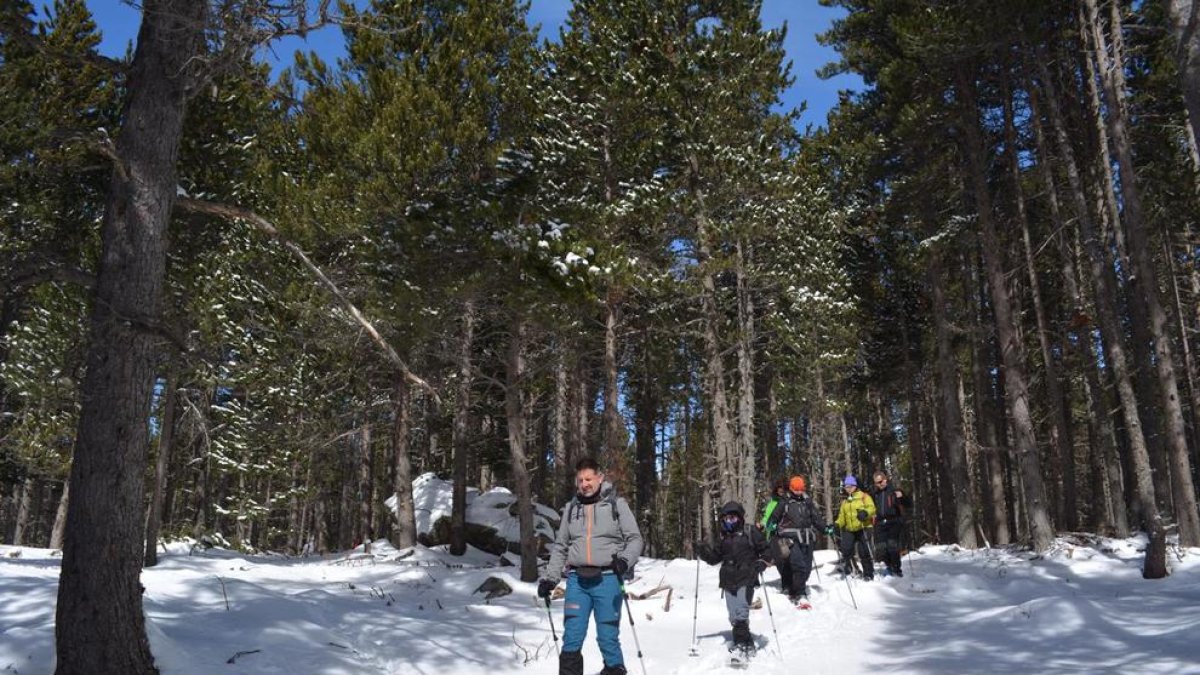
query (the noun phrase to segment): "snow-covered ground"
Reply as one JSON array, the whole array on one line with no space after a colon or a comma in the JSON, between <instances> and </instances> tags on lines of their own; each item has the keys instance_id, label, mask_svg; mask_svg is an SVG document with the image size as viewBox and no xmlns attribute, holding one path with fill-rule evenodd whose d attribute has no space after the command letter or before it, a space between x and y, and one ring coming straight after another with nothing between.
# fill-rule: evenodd
<instances>
[{"instance_id":1,"label":"snow-covered ground","mask_svg":"<svg viewBox=\"0 0 1200 675\"><path fill-rule=\"evenodd\" d=\"M821 673L1200 673L1200 549L1171 550L1171 577L1147 582L1139 574L1141 540L1103 540L1082 546L1062 539L1045 557L1004 550L968 551L929 545L905 559L906 577L849 582L831 577L832 551L819 551L821 579L810 611L794 609L779 593L775 570L766 573L775 629L766 604L751 613L751 627L763 646L748 672L768 674ZM303 559L241 555L217 549L190 554L187 544L172 544L158 566L143 573L148 631L157 663L165 675L228 673L347 674L556 674L557 660L545 609L535 601L535 585L518 582L515 567L500 567L498 558L475 550L460 558L426 548L400 552L380 542L369 556L361 552ZM627 590L637 594L664 584L672 588L670 611L664 607L665 592L631 602L647 674L725 672L725 647L729 628L716 582L717 567L700 566L699 596L695 594L696 562L643 560ZM60 558L50 550L0 546L0 674L34 675L53 672L53 617ZM627 614L620 630L629 673L642 673ZM489 601L475 591L490 575L502 578L515 592ZM588 673L600 670L600 656L590 635L584 654ZM561 639L562 600L554 601L552 619ZM694 606L699 655L690 657Z\"/></svg>"}]
</instances>

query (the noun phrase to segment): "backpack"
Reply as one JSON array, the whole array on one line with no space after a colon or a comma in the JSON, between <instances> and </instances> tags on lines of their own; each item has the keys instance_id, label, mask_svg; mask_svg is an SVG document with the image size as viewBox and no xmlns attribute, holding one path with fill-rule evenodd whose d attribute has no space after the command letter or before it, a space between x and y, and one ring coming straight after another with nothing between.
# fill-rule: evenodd
<instances>
[{"instance_id":1,"label":"backpack","mask_svg":"<svg viewBox=\"0 0 1200 675\"><path fill-rule=\"evenodd\" d=\"M609 491L609 494L602 499L596 502L598 504L602 502L609 503L614 520L621 532L622 536L624 535L623 529L620 524L620 514L617 503L617 497L615 489ZM570 520L578 517L581 505L577 497L573 497L567 508L566 518ZM623 579L627 581L633 579L636 563L629 566Z\"/></svg>"}]
</instances>

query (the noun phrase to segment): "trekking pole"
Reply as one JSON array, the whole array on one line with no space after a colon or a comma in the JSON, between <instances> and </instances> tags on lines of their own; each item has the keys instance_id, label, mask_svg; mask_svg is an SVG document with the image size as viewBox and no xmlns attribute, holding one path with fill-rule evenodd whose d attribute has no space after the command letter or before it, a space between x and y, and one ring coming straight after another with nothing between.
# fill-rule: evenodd
<instances>
[{"instance_id":1,"label":"trekking pole","mask_svg":"<svg viewBox=\"0 0 1200 675\"><path fill-rule=\"evenodd\" d=\"M699 653L697 641L698 605L700 566L700 560L697 556L696 563L696 573L694 606L693 621L693 630L691 647L689 649L689 656L694 657L698 657Z\"/></svg>"},{"instance_id":2,"label":"trekking pole","mask_svg":"<svg viewBox=\"0 0 1200 675\"><path fill-rule=\"evenodd\" d=\"M858 610L857 603L853 593L850 581L850 571L852 563L850 558L845 558L844 568L845 572L844 577L851 599L855 609Z\"/></svg>"},{"instance_id":3,"label":"trekking pole","mask_svg":"<svg viewBox=\"0 0 1200 675\"><path fill-rule=\"evenodd\" d=\"M620 589L623 600L626 607L631 627L631 632L634 638L637 655L643 675L646 675L646 670L640 645L636 631L632 610L628 598L623 581L620 581Z\"/></svg>"},{"instance_id":4,"label":"trekking pole","mask_svg":"<svg viewBox=\"0 0 1200 675\"><path fill-rule=\"evenodd\" d=\"M763 588L763 594L766 601L772 629L775 639L776 649L781 660L783 659L782 650L782 644L778 635L769 597L769 589L767 589L765 582L764 576L761 572L759 575L760 583Z\"/></svg>"},{"instance_id":5,"label":"trekking pole","mask_svg":"<svg viewBox=\"0 0 1200 675\"><path fill-rule=\"evenodd\" d=\"M558 642L557 634L552 617L551 608L551 600L548 596L545 600L547 615L551 630L556 651L557 654L561 655L561 651Z\"/></svg>"},{"instance_id":6,"label":"trekking pole","mask_svg":"<svg viewBox=\"0 0 1200 675\"><path fill-rule=\"evenodd\" d=\"M913 578L917 576L915 572L915 568L913 565L911 555L911 550L915 543L915 524L909 530L909 545L906 550L905 555L908 560L909 571Z\"/></svg>"}]
</instances>

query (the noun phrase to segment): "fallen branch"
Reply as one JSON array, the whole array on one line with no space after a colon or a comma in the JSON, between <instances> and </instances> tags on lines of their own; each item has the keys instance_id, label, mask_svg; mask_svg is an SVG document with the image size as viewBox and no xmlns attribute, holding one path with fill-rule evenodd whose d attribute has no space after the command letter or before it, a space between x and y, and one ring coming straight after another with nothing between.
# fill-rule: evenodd
<instances>
[{"instance_id":1,"label":"fallen branch","mask_svg":"<svg viewBox=\"0 0 1200 675\"><path fill-rule=\"evenodd\" d=\"M243 220L251 224L284 247L305 266L334 297L381 349L391 364L396 367L407 380L430 394L437 405L441 406L441 400L436 391L428 382L412 372L404 361L373 325L328 276L312 262L300 247L283 236L271 222L257 213L241 207L179 196L175 204L186 211L211 215L233 220Z\"/></svg>"},{"instance_id":2,"label":"fallen branch","mask_svg":"<svg viewBox=\"0 0 1200 675\"><path fill-rule=\"evenodd\" d=\"M252 654L261 652L261 649L253 649L255 650L238 651L225 662L228 664L234 664L239 657Z\"/></svg>"},{"instance_id":3,"label":"fallen branch","mask_svg":"<svg viewBox=\"0 0 1200 675\"><path fill-rule=\"evenodd\" d=\"M225 609L229 612L230 607L226 591L226 588L223 580L218 574L216 577L220 583L225 604Z\"/></svg>"}]
</instances>

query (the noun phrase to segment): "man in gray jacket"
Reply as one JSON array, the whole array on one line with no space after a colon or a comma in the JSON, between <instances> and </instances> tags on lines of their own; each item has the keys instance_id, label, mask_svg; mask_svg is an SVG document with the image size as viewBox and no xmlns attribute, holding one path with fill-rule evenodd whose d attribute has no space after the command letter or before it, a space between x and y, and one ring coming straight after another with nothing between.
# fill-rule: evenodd
<instances>
[{"instance_id":1,"label":"man in gray jacket","mask_svg":"<svg viewBox=\"0 0 1200 675\"><path fill-rule=\"evenodd\" d=\"M538 596L547 599L565 573L567 581L564 605L563 651L560 656L560 675L583 675L582 648L591 615L595 615L597 640L605 665L600 675L622 675L626 674L619 639L619 625L623 595L623 578L636 563L644 542L626 500L616 495L612 485L604 481L604 476L595 460L586 457L576 464L576 496L564 507L560 524L543 577L538 584Z\"/></svg>"}]
</instances>

